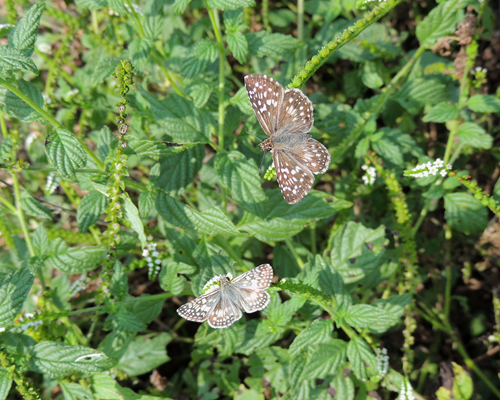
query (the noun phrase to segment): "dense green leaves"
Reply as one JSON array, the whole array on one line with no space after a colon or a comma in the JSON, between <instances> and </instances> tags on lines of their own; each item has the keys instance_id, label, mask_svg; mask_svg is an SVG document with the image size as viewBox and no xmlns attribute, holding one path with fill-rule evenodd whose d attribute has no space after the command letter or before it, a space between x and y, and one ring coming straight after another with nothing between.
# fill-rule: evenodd
<instances>
[{"instance_id":1,"label":"dense green leaves","mask_svg":"<svg viewBox=\"0 0 500 400\"><path fill-rule=\"evenodd\" d=\"M0 327L5 327L11 324L17 315L21 310L31 288L33 284L34 278L33 272L28 267L22 267L4 276L0 281Z\"/></svg>"},{"instance_id":2,"label":"dense green leaves","mask_svg":"<svg viewBox=\"0 0 500 400\"><path fill-rule=\"evenodd\" d=\"M32 6L27 12L24 17L19 20L14 28L9 35L9 42L8 46L18 50L28 57L32 55L34 51L34 47L40 23L40 19L45 8L45 3L41 3Z\"/></svg>"},{"instance_id":3,"label":"dense green leaves","mask_svg":"<svg viewBox=\"0 0 500 400\"><path fill-rule=\"evenodd\" d=\"M480 234L486 226L487 222L487 210L483 207L481 203L468 193L449 193L444 196L445 204L445 214L448 224L453 228L467 234Z\"/></svg>"},{"instance_id":4,"label":"dense green leaves","mask_svg":"<svg viewBox=\"0 0 500 400\"><path fill-rule=\"evenodd\" d=\"M417 25L416 34L421 44L431 48L440 39L454 32L458 23L461 19L460 10L457 6L460 0L448 0L443 2L433 9L426 18Z\"/></svg>"},{"instance_id":5,"label":"dense green leaves","mask_svg":"<svg viewBox=\"0 0 500 400\"><path fill-rule=\"evenodd\" d=\"M490 113L496 113L500 112L500 98L490 95L475 95L470 97L467 102L467 106L472 110L477 112Z\"/></svg>"},{"instance_id":6,"label":"dense green leaves","mask_svg":"<svg viewBox=\"0 0 500 400\"><path fill-rule=\"evenodd\" d=\"M86 194L83 198L80 203L77 210L77 216L78 228L80 232L84 232L92 225L98 221L100 217L104 212L106 208L107 204L107 199L105 195L95 189Z\"/></svg>"},{"instance_id":7,"label":"dense green leaves","mask_svg":"<svg viewBox=\"0 0 500 400\"><path fill-rule=\"evenodd\" d=\"M183 74L186 79L192 79L196 77L205 70L208 66L210 64L216 60L218 53L218 49L216 43L208 40L200 40L192 47L188 53L188 56L183 60L182 67Z\"/></svg>"},{"instance_id":8,"label":"dense green leaves","mask_svg":"<svg viewBox=\"0 0 500 400\"><path fill-rule=\"evenodd\" d=\"M46 260L47 265L53 268L56 268L63 272L70 273L81 273L95 268L99 263L103 261L106 255L107 251L104 246L96 246L78 247L70 248L63 240L59 238L51 242L50 247L49 256Z\"/></svg>"},{"instance_id":9,"label":"dense green leaves","mask_svg":"<svg viewBox=\"0 0 500 400\"><path fill-rule=\"evenodd\" d=\"M486 133L486 131L480 126L474 123L469 122L465 122L459 126L457 133L458 137L463 144L478 148L483 148L487 149L491 148L493 141L493 137Z\"/></svg>"},{"instance_id":10,"label":"dense green leaves","mask_svg":"<svg viewBox=\"0 0 500 400\"><path fill-rule=\"evenodd\" d=\"M72 133L64 129L56 128L50 135L50 141L46 147L47 155L52 163L61 175L71 180L75 179L75 170L78 168L83 168L86 164L87 160L86 155L80 143Z\"/></svg>"},{"instance_id":11,"label":"dense green leaves","mask_svg":"<svg viewBox=\"0 0 500 400\"><path fill-rule=\"evenodd\" d=\"M42 116L38 112L12 92L7 90L4 96L0 91L0 103L4 103L6 107L6 110L9 114L18 119L27 122L38 121L42 120ZM31 83L22 79L17 79L17 86L20 91L39 108L43 108L44 102L43 96L38 87Z\"/></svg>"},{"instance_id":12,"label":"dense green leaves","mask_svg":"<svg viewBox=\"0 0 500 400\"><path fill-rule=\"evenodd\" d=\"M38 69L33 61L30 57L26 55L20 50L6 46L0 46L0 68L7 70L25 70L30 71L36 74L38 73Z\"/></svg>"}]
</instances>

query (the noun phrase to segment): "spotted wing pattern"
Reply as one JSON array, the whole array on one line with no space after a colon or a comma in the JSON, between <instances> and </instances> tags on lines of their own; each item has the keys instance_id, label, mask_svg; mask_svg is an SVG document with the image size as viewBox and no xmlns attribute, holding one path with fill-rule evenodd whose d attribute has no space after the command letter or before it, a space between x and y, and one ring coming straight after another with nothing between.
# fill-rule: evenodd
<instances>
[{"instance_id":1,"label":"spotted wing pattern","mask_svg":"<svg viewBox=\"0 0 500 400\"><path fill-rule=\"evenodd\" d=\"M308 134L314 123L314 111L311 101L298 89L284 90L282 85L266 75L253 74L245 76L245 83L251 104L262 128L269 138L261 143L262 151L271 151L279 185L285 199L290 205L298 202L308 193L314 182L314 174L324 173L328 170L331 159L328 149Z\"/></svg>"},{"instance_id":2,"label":"spotted wing pattern","mask_svg":"<svg viewBox=\"0 0 500 400\"><path fill-rule=\"evenodd\" d=\"M270 300L269 294L265 291L271 284L273 277L273 272L272 267L268 264L263 264L239 276L231 281L224 279L220 280L221 286L181 306L177 311L181 317L191 321L200 322L207 320L208 324L213 328L224 328L229 326L242 317L241 309L248 313L259 311L266 307Z\"/></svg>"}]
</instances>

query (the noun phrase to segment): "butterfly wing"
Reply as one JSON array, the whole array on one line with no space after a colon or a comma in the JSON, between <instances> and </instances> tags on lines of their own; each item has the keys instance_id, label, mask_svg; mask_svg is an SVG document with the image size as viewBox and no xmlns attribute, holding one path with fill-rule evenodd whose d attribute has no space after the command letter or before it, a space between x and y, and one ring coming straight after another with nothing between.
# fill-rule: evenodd
<instances>
[{"instance_id":1,"label":"butterfly wing","mask_svg":"<svg viewBox=\"0 0 500 400\"><path fill-rule=\"evenodd\" d=\"M251 105L260 124L267 136L274 134L278 128L278 120L283 98L283 86L272 78L265 75L255 74L251 74L244 77L246 87Z\"/></svg>"},{"instance_id":2,"label":"butterfly wing","mask_svg":"<svg viewBox=\"0 0 500 400\"><path fill-rule=\"evenodd\" d=\"M240 275L231 281L231 284L238 289L265 289L269 288L273 278L273 271L272 267L268 264L263 264L247 272Z\"/></svg>"},{"instance_id":3,"label":"butterfly wing","mask_svg":"<svg viewBox=\"0 0 500 400\"><path fill-rule=\"evenodd\" d=\"M326 172L329 167L331 159L331 155L325 146L311 137L306 140L298 143L291 148L287 148L287 150L291 156L301 164L306 167L314 174L321 174Z\"/></svg>"},{"instance_id":4,"label":"butterfly wing","mask_svg":"<svg viewBox=\"0 0 500 400\"><path fill-rule=\"evenodd\" d=\"M264 309L268 304L270 300L270 296L265 290L259 289L246 289L242 288L244 289L240 289L241 298L240 299L240 306L248 313L252 313Z\"/></svg>"},{"instance_id":5,"label":"butterfly wing","mask_svg":"<svg viewBox=\"0 0 500 400\"><path fill-rule=\"evenodd\" d=\"M272 153L278 183L283 196L285 200L288 204L295 204L301 200L306 195L313 185L315 179L311 170L306 166L298 161L296 157L288 150L274 149Z\"/></svg>"},{"instance_id":6,"label":"butterfly wing","mask_svg":"<svg viewBox=\"0 0 500 400\"><path fill-rule=\"evenodd\" d=\"M205 294L183 305L177 309L177 313L182 317L190 321L199 322L203 322L209 318L209 316L218 304L220 304L221 296L220 289L216 289Z\"/></svg>"},{"instance_id":7,"label":"butterfly wing","mask_svg":"<svg viewBox=\"0 0 500 400\"><path fill-rule=\"evenodd\" d=\"M230 299L224 296L221 296L221 301L217 304L213 310L209 315L207 321L209 325L213 328L223 328L228 327L238 320L242 317L242 313L239 307Z\"/></svg>"},{"instance_id":8,"label":"butterfly wing","mask_svg":"<svg viewBox=\"0 0 500 400\"><path fill-rule=\"evenodd\" d=\"M304 93L298 89L291 89L285 91L279 115L278 130L277 135L286 134L308 133L312 128L314 121L314 111L312 103Z\"/></svg>"}]
</instances>

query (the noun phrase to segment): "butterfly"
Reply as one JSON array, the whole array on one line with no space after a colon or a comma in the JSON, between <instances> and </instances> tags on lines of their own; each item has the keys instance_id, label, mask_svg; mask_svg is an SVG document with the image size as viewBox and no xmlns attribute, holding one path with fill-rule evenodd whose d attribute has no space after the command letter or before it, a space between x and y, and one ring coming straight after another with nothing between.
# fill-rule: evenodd
<instances>
[{"instance_id":1,"label":"butterfly","mask_svg":"<svg viewBox=\"0 0 500 400\"><path fill-rule=\"evenodd\" d=\"M270 151L272 155L278 183L284 198L290 205L298 202L308 193L314 182L314 175L325 173L329 168L331 156L326 147L313 138L309 133L314 123L312 102L299 89L284 90L283 86L272 78L265 75L252 74L245 76L245 84L252 107L261 126L268 138L259 144L263 152Z\"/></svg>"},{"instance_id":2,"label":"butterfly","mask_svg":"<svg viewBox=\"0 0 500 400\"><path fill-rule=\"evenodd\" d=\"M177 309L177 313L182 317L190 321L199 322L207 321L212 328L227 328L242 317L242 310L248 313L252 313L264 309L270 301L270 295L264 290L270 287L271 282L273 278L273 268L268 264L263 264L233 279L231 274L214 276L204 287L203 290L208 289L204 294L185 304Z\"/></svg>"}]
</instances>

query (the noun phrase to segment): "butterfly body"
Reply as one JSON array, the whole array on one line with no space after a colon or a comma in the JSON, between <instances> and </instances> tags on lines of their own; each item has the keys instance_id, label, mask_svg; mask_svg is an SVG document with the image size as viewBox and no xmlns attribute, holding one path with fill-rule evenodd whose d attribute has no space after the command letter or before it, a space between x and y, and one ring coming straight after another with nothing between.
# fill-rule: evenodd
<instances>
[{"instance_id":1,"label":"butterfly body","mask_svg":"<svg viewBox=\"0 0 500 400\"><path fill-rule=\"evenodd\" d=\"M205 287L210 286L210 288L201 296L183 305L177 309L179 315L188 320L196 322L202 322L207 321L210 326L214 328L222 328L227 327L242 317L242 310L248 313L259 311L266 307L270 300L270 295L264 290L270 287L273 276L273 272L272 267L268 264L263 264L237 277L233 280L231 275L220 275L213 278Z\"/></svg>"},{"instance_id":2,"label":"butterfly body","mask_svg":"<svg viewBox=\"0 0 500 400\"><path fill-rule=\"evenodd\" d=\"M252 107L263 130L270 137L259 144L262 150L271 152L279 186L286 201L290 204L294 204L301 200L308 192L314 183L314 175L327 172L331 158L327 148L317 141L309 134L314 122L313 114L314 110L311 101L298 89L285 90L281 84L266 75L253 74L245 76L245 84Z\"/></svg>"}]
</instances>

